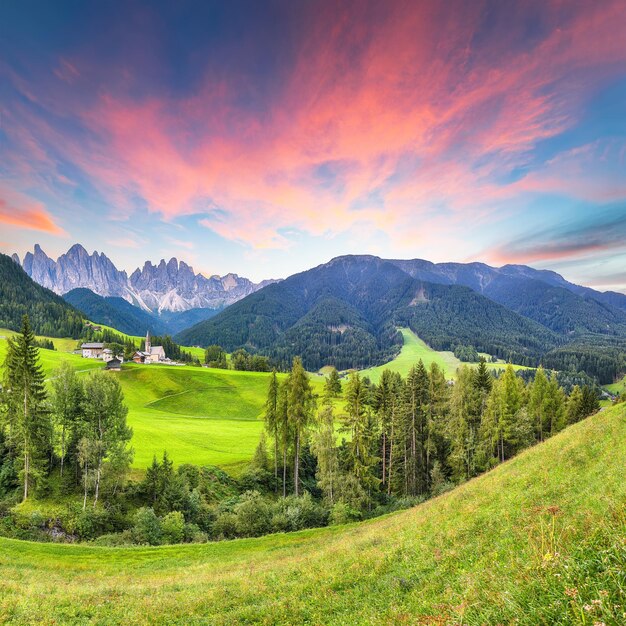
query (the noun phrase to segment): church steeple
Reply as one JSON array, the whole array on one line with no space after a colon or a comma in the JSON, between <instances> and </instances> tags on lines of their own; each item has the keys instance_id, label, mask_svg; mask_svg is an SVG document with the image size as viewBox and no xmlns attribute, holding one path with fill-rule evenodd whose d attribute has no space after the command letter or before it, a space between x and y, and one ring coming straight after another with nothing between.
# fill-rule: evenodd
<instances>
[{"instance_id":1,"label":"church steeple","mask_svg":"<svg viewBox=\"0 0 626 626\"><path fill-rule=\"evenodd\" d=\"M149 331L148 330L146 334L145 345L145 352L149 354L150 354L151 350L151 343Z\"/></svg>"}]
</instances>

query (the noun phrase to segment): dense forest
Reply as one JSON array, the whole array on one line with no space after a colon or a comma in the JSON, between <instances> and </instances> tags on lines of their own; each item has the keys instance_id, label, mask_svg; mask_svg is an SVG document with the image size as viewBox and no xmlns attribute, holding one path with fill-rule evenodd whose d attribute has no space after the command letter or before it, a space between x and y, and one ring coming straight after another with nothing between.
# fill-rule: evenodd
<instances>
[{"instance_id":1,"label":"dense forest","mask_svg":"<svg viewBox=\"0 0 626 626\"><path fill-rule=\"evenodd\" d=\"M568 283L558 276L525 268L496 269L480 264L444 264L437 266L421 261L390 261L368 256L342 257L267 287L239 301L215 317L180 333L176 337L182 344L219 344L229 351L240 348L267 356L281 369L289 368L294 356L300 356L306 369L313 370L329 365L342 369L357 369L386 362L398 353L402 340L397 328L406 325L434 349L456 351L465 361L483 352L508 362L535 367L542 363L547 367L575 373L583 371L602 384L611 382L625 370L622 345L626 335L626 313L601 299L602 294Z\"/></svg>"},{"instance_id":2,"label":"dense forest","mask_svg":"<svg viewBox=\"0 0 626 626\"><path fill-rule=\"evenodd\" d=\"M215 317L177 335L177 340L184 344L219 344L230 351L241 347L268 355L283 367L288 367L295 356L301 356L306 369L314 370L328 364L340 369L359 368L388 361L399 351L402 342L397 326L408 325L435 349L451 349L460 344L473 345L474 349L535 366L544 350L558 346L564 340L551 330L508 309L466 287L426 283L412 278L393 264L374 257L343 257L265 288L232 305Z\"/></svg>"},{"instance_id":3,"label":"dense forest","mask_svg":"<svg viewBox=\"0 0 626 626\"><path fill-rule=\"evenodd\" d=\"M217 468L182 465L176 469L167 452L155 459L140 482L129 479L131 430L126 423L127 408L117 378L103 371L80 377L70 366L63 366L53 375L49 389L45 386L34 335L25 317L20 335L9 341L0 397L0 533L15 537L48 540L94 540L103 545L153 544L203 541L294 530L361 519L412 505L454 487L598 410L597 394L589 387L574 385L567 396L556 375L539 368L532 380L524 381L509 365L499 377L493 377L482 360L477 368L460 367L454 385L449 383L436 363L427 369L420 360L404 378L386 369L377 385L355 371L343 384L335 369L327 377L322 396L316 396L300 359L296 358L286 379L270 374L264 414L265 429L249 468L236 480ZM61 493L65 507L56 507L54 520L13 506L19 501ZM207 356L221 359L218 347Z\"/></svg>"},{"instance_id":4,"label":"dense forest","mask_svg":"<svg viewBox=\"0 0 626 626\"><path fill-rule=\"evenodd\" d=\"M7 328L11 330L20 330L23 315L28 313L33 330L36 334L54 337L69 337L76 338L80 337L83 330L84 320L83 315L51 291L37 284L7 255L0 254L0 328Z\"/></svg>"}]
</instances>

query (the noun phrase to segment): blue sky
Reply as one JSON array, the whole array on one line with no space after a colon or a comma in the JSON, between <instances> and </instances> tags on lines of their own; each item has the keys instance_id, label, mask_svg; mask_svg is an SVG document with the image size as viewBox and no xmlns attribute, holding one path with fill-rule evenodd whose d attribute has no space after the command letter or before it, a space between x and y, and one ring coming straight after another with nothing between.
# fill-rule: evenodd
<instances>
[{"instance_id":1,"label":"blue sky","mask_svg":"<svg viewBox=\"0 0 626 626\"><path fill-rule=\"evenodd\" d=\"M492 264L523 263L559 271L569 279L601 289L626 290L626 7L620 0L589 3L533 2L286 2L35 2L7 0L0 10L0 70L3 76L0 140L0 251L23 254L37 242L54 257L76 242L106 253L119 267L131 270L146 261L177 256L206 274L233 272L255 279L286 276L349 252L446 261L480 260Z\"/></svg>"}]
</instances>

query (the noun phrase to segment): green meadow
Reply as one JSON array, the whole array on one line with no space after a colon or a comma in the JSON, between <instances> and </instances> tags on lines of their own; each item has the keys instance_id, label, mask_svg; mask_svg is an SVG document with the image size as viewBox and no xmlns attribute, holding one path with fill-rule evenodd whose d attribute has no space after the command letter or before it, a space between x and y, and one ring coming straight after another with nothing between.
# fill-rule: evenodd
<instances>
[{"instance_id":1,"label":"green meadow","mask_svg":"<svg viewBox=\"0 0 626 626\"><path fill-rule=\"evenodd\" d=\"M203 368L190 366L140 365L129 363L124 365L121 372L111 374L119 378L129 410L128 423L133 428L134 470L144 470L151 462L154 455L161 456L165 449L176 464L187 463L217 465L237 475L253 455L263 428L262 416L270 374ZM404 376L418 360L422 359L428 368L433 361L444 369L448 378L453 378L460 362L451 352L438 352L430 348L410 330L402 329L404 344L399 355L386 365L368 369L361 372L377 383L385 367L399 372ZM46 376L50 377L63 360L69 362L77 372L85 373L103 367L102 361L87 359L71 353L77 346L76 340L52 338L57 350L40 350L40 357ZM315 391L321 393L325 377L319 374L310 374ZM6 341L0 339L0 363L6 352ZM0 329L0 336L9 337L14 332ZM202 349L194 348L194 355L201 357ZM342 402L336 401L336 409L341 412ZM489 364L495 368L503 366L499 364Z\"/></svg>"},{"instance_id":2,"label":"green meadow","mask_svg":"<svg viewBox=\"0 0 626 626\"><path fill-rule=\"evenodd\" d=\"M342 624L544 624L623 624L626 601L626 407L618 405L595 415L464 485L414 508L366 522L265 537L206 544L158 547L116 548L31 543L0 538L0 621L9 624Z\"/></svg>"},{"instance_id":3,"label":"green meadow","mask_svg":"<svg viewBox=\"0 0 626 626\"><path fill-rule=\"evenodd\" d=\"M134 469L144 470L151 462L155 454L160 457L165 449L176 464L217 465L237 475L253 455L263 428L262 416L270 374L203 368L191 366L141 365L129 363L123 365L122 371L110 374L119 378L129 410L128 423L133 429ZM57 351L40 350L40 358L46 376L50 378L63 360L69 362L77 372L86 373L104 366L102 361L83 358L61 349L73 350L78 342L74 340L54 340ZM313 388L321 392L324 379L320 376L312 375ZM0 363L6 353L6 340L0 340ZM0 331L0 336L11 336L12 331Z\"/></svg>"},{"instance_id":4,"label":"green meadow","mask_svg":"<svg viewBox=\"0 0 626 626\"><path fill-rule=\"evenodd\" d=\"M430 367L432 363L436 363L445 372L447 379L456 379L456 371L462 363L451 351L436 351L430 347L412 331L407 328L400 328L403 338L403 345L398 356L391 361L383 365L362 370L362 374L368 376L374 383L378 382L383 371L387 369L400 373L404 378L410 370L421 358L426 368ZM496 363L487 363L487 367L492 370L503 370L506 365L505 361ZM514 369L533 369L518 365L513 365Z\"/></svg>"}]
</instances>

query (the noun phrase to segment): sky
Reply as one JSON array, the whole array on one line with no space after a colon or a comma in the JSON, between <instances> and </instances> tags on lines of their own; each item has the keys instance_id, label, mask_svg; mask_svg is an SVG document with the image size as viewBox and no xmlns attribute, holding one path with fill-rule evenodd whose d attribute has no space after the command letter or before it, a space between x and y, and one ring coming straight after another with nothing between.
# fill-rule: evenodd
<instances>
[{"instance_id":1,"label":"sky","mask_svg":"<svg viewBox=\"0 0 626 626\"><path fill-rule=\"evenodd\" d=\"M255 280L284 277L344 254L372 254L389 258L422 258L434 261L482 261L496 266L512 263L557 270L570 280L599 289L626 292L626 3L622 0L578 1L311 1L92 2L5 0L0 4L0 251L22 255L37 243L54 258L78 241L90 251L104 251L121 270L176 256L207 275L234 272Z\"/></svg>"}]
</instances>

